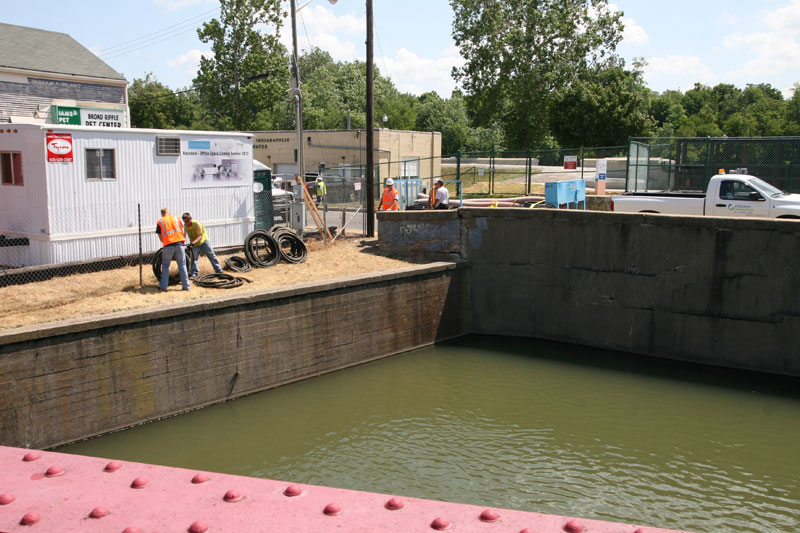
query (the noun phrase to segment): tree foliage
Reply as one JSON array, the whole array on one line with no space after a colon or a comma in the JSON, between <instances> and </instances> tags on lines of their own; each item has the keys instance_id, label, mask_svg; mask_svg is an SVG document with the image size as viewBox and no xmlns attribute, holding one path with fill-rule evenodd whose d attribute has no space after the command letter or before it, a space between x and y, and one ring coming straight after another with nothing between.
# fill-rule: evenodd
<instances>
[{"instance_id":1,"label":"tree foliage","mask_svg":"<svg viewBox=\"0 0 800 533\"><path fill-rule=\"evenodd\" d=\"M137 128L172 129L185 129L192 128L195 116L195 109L188 93L173 93L169 88L158 81L151 73L147 73L144 78L135 78L128 90L128 97L130 110L131 126Z\"/></svg>"},{"instance_id":2,"label":"tree foliage","mask_svg":"<svg viewBox=\"0 0 800 533\"><path fill-rule=\"evenodd\" d=\"M220 0L220 17L202 25L198 30L198 38L205 43L211 42L213 55L201 58L200 65L194 84L201 98L213 112L216 126L221 129L249 130L254 124L259 113L281 100L288 85L289 69L286 50L278 41L277 36L284 20L279 0ZM264 33L257 28L263 26L271 28L275 33Z\"/></svg>"},{"instance_id":3,"label":"tree foliage","mask_svg":"<svg viewBox=\"0 0 800 533\"><path fill-rule=\"evenodd\" d=\"M652 133L655 123L648 110L649 92L643 82L641 70L637 67L632 70L625 70L621 63L610 67L588 70L568 86L555 93L550 115L551 131L561 146L592 146L597 147L626 145L630 136L646 136Z\"/></svg>"},{"instance_id":4,"label":"tree foliage","mask_svg":"<svg viewBox=\"0 0 800 533\"><path fill-rule=\"evenodd\" d=\"M453 74L466 92L469 106L481 126L497 119L503 124L508 138L519 148L538 147L549 134L548 110L552 95L567 86L587 70L598 67L611 58L621 35L621 13L609 10L606 0L450 0L454 11L453 37L465 61L464 67L454 69Z\"/></svg>"}]
</instances>

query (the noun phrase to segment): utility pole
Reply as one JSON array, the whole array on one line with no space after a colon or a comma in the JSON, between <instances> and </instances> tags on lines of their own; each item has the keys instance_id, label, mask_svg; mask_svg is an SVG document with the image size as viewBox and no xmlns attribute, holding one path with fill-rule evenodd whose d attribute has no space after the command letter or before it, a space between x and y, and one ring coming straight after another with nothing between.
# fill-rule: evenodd
<instances>
[{"instance_id":1,"label":"utility pole","mask_svg":"<svg viewBox=\"0 0 800 533\"><path fill-rule=\"evenodd\" d=\"M297 32L296 21L296 0L290 0L290 4L292 25L293 49L293 79L291 84L292 92L296 108L296 126L297 148L298 173L303 183L305 181L303 150L302 133L302 96L300 88L300 77L298 59Z\"/></svg>"},{"instance_id":2,"label":"utility pole","mask_svg":"<svg viewBox=\"0 0 800 533\"><path fill-rule=\"evenodd\" d=\"M367 25L366 44L366 119L367 135L366 144L367 212L367 237L375 237L375 202L374 161L374 108L373 85L373 15L372 0L366 0L366 21Z\"/></svg>"}]
</instances>

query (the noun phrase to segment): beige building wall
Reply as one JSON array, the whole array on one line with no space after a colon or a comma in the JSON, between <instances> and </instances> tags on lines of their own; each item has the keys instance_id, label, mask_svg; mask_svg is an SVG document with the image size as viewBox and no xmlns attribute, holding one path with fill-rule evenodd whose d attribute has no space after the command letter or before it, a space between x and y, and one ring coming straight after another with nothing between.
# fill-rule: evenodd
<instances>
[{"instance_id":1,"label":"beige building wall","mask_svg":"<svg viewBox=\"0 0 800 533\"><path fill-rule=\"evenodd\" d=\"M441 175L441 134L437 132L426 132L376 129L374 136L374 160L381 180L389 177L396 178L406 176L430 179ZM307 172L316 172L323 163L327 169L345 167L358 167L366 164L366 130L308 130L303 132L304 167ZM297 149L296 132L292 130L251 132L254 138L254 158L270 167L276 174L297 172Z\"/></svg>"}]
</instances>

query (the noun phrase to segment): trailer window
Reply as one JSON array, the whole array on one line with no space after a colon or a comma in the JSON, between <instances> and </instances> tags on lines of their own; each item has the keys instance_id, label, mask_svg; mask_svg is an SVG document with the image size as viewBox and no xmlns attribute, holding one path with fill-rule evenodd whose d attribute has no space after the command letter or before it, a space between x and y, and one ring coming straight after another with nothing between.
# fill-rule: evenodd
<instances>
[{"instance_id":1,"label":"trailer window","mask_svg":"<svg viewBox=\"0 0 800 533\"><path fill-rule=\"evenodd\" d=\"M86 180L116 180L115 167L115 156L114 149L86 149Z\"/></svg>"},{"instance_id":2,"label":"trailer window","mask_svg":"<svg viewBox=\"0 0 800 533\"><path fill-rule=\"evenodd\" d=\"M21 152L0 152L0 172L2 175L2 185L11 185L22 186L24 182L23 178L22 161Z\"/></svg>"}]
</instances>

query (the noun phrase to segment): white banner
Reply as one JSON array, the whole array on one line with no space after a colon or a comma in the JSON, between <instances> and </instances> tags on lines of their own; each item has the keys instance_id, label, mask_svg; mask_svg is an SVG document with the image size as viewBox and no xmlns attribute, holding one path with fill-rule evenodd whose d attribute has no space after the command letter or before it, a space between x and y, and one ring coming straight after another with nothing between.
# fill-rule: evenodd
<instances>
[{"instance_id":1,"label":"white banner","mask_svg":"<svg viewBox=\"0 0 800 533\"><path fill-rule=\"evenodd\" d=\"M114 128L120 128L125 127L125 112L121 110L105 109L96 109L80 108L80 120L81 125L86 126Z\"/></svg>"},{"instance_id":2,"label":"white banner","mask_svg":"<svg viewBox=\"0 0 800 533\"><path fill-rule=\"evenodd\" d=\"M253 157L252 146L237 139L191 138L181 138L181 146L182 188L236 187L245 186L251 186L253 182Z\"/></svg>"}]
</instances>

